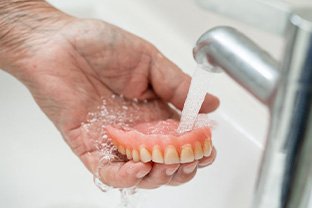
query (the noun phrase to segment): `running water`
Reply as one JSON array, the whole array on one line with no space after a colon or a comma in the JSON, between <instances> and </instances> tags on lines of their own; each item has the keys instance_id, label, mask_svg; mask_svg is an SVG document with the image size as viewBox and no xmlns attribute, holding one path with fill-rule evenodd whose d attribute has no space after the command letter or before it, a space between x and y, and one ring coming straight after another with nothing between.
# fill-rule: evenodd
<instances>
[{"instance_id":1,"label":"running water","mask_svg":"<svg viewBox=\"0 0 312 208\"><path fill-rule=\"evenodd\" d=\"M211 74L209 71L213 71L208 68L209 66L197 65L197 66L193 75L192 78L191 84L189 90L186 100L184 104L179 126L177 130L178 133L181 134L188 131L192 130L195 126L196 121L201 107L207 93L207 86L209 78Z\"/></svg>"}]
</instances>

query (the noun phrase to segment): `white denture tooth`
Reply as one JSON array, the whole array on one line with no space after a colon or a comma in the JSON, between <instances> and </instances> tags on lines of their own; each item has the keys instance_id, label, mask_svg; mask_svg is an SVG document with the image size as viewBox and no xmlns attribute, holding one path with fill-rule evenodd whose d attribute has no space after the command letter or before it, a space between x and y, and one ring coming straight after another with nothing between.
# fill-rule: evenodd
<instances>
[{"instance_id":1,"label":"white denture tooth","mask_svg":"<svg viewBox=\"0 0 312 208\"><path fill-rule=\"evenodd\" d=\"M203 155L203 150L200 142L196 141L194 145L194 154L195 160L199 160L199 159L203 158L204 154Z\"/></svg>"},{"instance_id":2,"label":"white denture tooth","mask_svg":"<svg viewBox=\"0 0 312 208\"><path fill-rule=\"evenodd\" d=\"M119 145L117 149L118 149L118 152L124 155L126 154L126 152L125 148L121 145Z\"/></svg>"},{"instance_id":3,"label":"white denture tooth","mask_svg":"<svg viewBox=\"0 0 312 208\"><path fill-rule=\"evenodd\" d=\"M194 161L195 157L194 159L194 153L191 145L189 144L185 144L187 145L183 145L181 151L180 159L181 163L188 163Z\"/></svg>"},{"instance_id":4,"label":"white denture tooth","mask_svg":"<svg viewBox=\"0 0 312 208\"><path fill-rule=\"evenodd\" d=\"M209 157L212 151L212 146L210 140L211 139L206 139L204 142L203 146L203 150L204 156L208 157L208 155Z\"/></svg>"},{"instance_id":5,"label":"white denture tooth","mask_svg":"<svg viewBox=\"0 0 312 208\"><path fill-rule=\"evenodd\" d=\"M167 164L175 164L180 162L178 153L175 147L171 145L167 147L166 147L164 155L164 163Z\"/></svg>"},{"instance_id":6,"label":"white denture tooth","mask_svg":"<svg viewBox=\"0 0 312 208\"><path fill-rule=\"evenodd\" d=\"M127 148L126 150L126 154L128 159L131 160L132 158L131 150Z\"/></svg>"},{"instance_id":7,"label":"white denture tooth","mask_svg":"<svg viewBox=\"0 0 312 208\"><path fill-rule=\"evenodd\" d=\"M142 162L147 162L151 161L152 157L150 153L146 148L142 147L140 147L140 157Z\"/></svg>"},{"instance_id":8,"label":"white denture tooth","mask_svg":"<svg viewBox=\"0 0 312 208\"><path fill-rule=\"evenodd\" d=\"M152 155L152 161L158 163L164 163L164 159L161 151L159 147L158 146L154 146L153 148Z\"/></svg>"},{"instance_id":9,"label":"white denture tooth","mask_svg":"<svg viewBox=\"0 0 312 208\"><path fill-rule=\"evenodd\" d=\"M139 151L138 153L138 151L134 149L133 151L132 149L132 158L134 162L136 162L140 161Z\"/></svg>"}]
</instances>

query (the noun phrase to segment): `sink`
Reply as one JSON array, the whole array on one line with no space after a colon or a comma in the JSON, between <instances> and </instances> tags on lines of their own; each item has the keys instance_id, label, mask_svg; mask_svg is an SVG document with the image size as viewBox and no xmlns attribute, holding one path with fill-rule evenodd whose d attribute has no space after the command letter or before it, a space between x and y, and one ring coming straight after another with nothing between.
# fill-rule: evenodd
<instances>
[{"instance_id":1,"label":"sink","mask_svg":"<svg viewBox=\"0 0 312 208\"><path fill-rule=\"evenodd\" d=\"M0 115L0 129L1 133L0 148L0 163L1 167L0 176L0 204L4 207L59 208L63 207L74 208L86 207L93 208L114 208L120 201L118 190L102 193L93 183L92 175L85 169L80 161L71 152L53 125L45 116L36 105L28 91L17 80L0 70L0 98L1 102ZM207 90L219 96L221 100L221 106L216 112L211 114L211 119L216 121L217 125L213 132L213 140L218 152L217 159L211 167L199 170L195 178L190 182L184 185L176 187L163 187L155 190L139 191L140 204L146 208L170 208L174 207L187 208L194 206L198 208L246 208L250 206L252 198L268 123L268 112L262 105L224 74L219 74L207 84ZM50 2L68 13L81 17L99 18L117 25L146 39L154 44L163 53L184 70L187 74L192 74L196 66L192 56L192 49L199 36L207 30L217 25L228 25L239 29L265 48L278 59L281 55L283 43L279 37L263 32L249 26L206 11L199 8L195 1L165 0L154 1L150 0L115 1L103 0L69 0L65 1L50 0Z\"/></svg>"}]
</instances>

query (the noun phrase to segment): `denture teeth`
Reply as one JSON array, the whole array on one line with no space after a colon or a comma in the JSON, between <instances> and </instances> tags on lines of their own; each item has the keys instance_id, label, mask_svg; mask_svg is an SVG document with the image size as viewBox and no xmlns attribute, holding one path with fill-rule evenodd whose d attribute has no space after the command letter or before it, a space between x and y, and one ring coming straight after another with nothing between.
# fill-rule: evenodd
<instances>
[{"instance_id":1,"label":"denture teeth","mask_svg":"<svg viewBox=\"0 0 312 208\"><path fill-rule=\"evenodd\" d=\"M187 145L182 146L181 153L180 157L181 163L186 163L194 161L194 153L191 145L189 144L185 144Z\"/></svg>"},{"instance_id":2,"label":"denture teeth","mask_svg":"<svg viewBox=\"0 0 312 208\"><path fill-rule=\"evenodd\" d=\"M170 145L171 146L166 147L164 155L164 163L167 164L175 164L180 162L179 160L179 156L177 151L175 147Z\"/></svg>"},{"instance_id":3,"label":"denture teeth","mask_svg":"<svg viewBox=\"0 0 312 208\"><path fill-rule=\"evenodd\" d=\"M121 145L119 145L118 148L118 152L120 152L122 154L126 154L126 152L125 148Z\"/></svg>"},{"instance_id":4,"label":"denture teeth","mask_svg":"<svg viewBox=\"0 0 312 208\"><path fill-rule=\"evenodd\" d=\"M159 147L158 146L154 146L152 152L152 161L158 163L164 163L164 159L161 151Z\"/></svg>"},{"instance_id":5,"label":"denture teeth","mask_svg":"<svg viewBox=\"0 0 312 208\"><path fill-rule=\"evenodd\" d=\"M209 157L212 151L212 147L211 143L209 139L207 139L204 141L203 150L204 156L208 157L208 155Z\"/></svg>"},{"instance_id":6,"label":"denture teeth","mask_svg":"<svg viewBox=\"0 0 312 208\"><path fill-rule=\"evenodd\" d=\"M142 147L140 147L140 157L142 162L147 162L151 161L152 157L150 153L146 148Z\"/></svg>"},{"instance_id":7,"label":"denture teeth","mask_svg":"<svg viewBox=\"0 0 312 208\"><path fill-rule=\"evenodd\" d=\"M202 147L200 143L201 142L196 141L194 145L194 158L197 160L203 158L204 154L203 153Z\"/></svg>"},{"instance_id":8,"label":"denture teeth","mask_svg":"<svg viewBox=\"0 0 312 208\"><path fill-rule=\"evenodd\" d=\"M133 161L138 162L140 160L139 153L138 151L134 149L133 151L132 149L132 155Z\"/></svg>"},{"instance_id":9,"label":"denture teeth","mask_svg":"<svg viewBox=\"0 0 312 208\"><path fill-rule=\"evenodd\" d=\"M131 160L132 158L131 150L127 148L126 150L126 154L128 159Z\"/></svg>"}]
</instances>

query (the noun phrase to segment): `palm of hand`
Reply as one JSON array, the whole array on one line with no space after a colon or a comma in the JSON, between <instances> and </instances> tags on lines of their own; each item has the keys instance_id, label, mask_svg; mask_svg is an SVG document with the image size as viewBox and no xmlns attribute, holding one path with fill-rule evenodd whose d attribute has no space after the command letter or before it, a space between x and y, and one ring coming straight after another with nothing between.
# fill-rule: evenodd
<instances>
[{"instance_id":1,"label":"palm of hand","mask_svg":"<svg viewBox=\"0 0 312 208\"><path fill-rule=\"evenodd\" d=\"M90 143L81 125L87 118L88 112L95 111L102 98L109 97L113 94L122 94L128 98L148 99L158 103L158 109L154 109L155 105L146 105L142 115L146 117L146 110L151 120L164 119L175 116L175 114L164 101L172 101L177 107L181 107L185 96L178 100L174 94L180 86L166 85L166 82L174 83L179 82L185 74L181 73L177 67L161 56L157 50L146 42L120 29L98 21L87 20L72 23L69 27L63 29L49 40L45 44L44 50L36 50L35 55L28 63L34 71L38 71L39 76L34 75L34 86L29 86L38 104L61 132L66 141L91 172L95 173L99 160L98 151ZM166 170L177 170L179 165L168 165L135 163L129 162L115 162L103 168L101 179L108 184L120 187L127 187L139 184L140 187L149 188L154 188L166 183L178 184L190 180L195 173L185 175L182 170L175 175L165 174ZM173 80L169 73L177 75ZM114 103L115 106L121 103ZM127 180L122 179L127 176ZM171 77L169 81L167 76Z\"/></svg>"}]
</instances>

